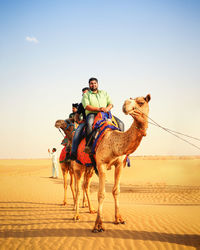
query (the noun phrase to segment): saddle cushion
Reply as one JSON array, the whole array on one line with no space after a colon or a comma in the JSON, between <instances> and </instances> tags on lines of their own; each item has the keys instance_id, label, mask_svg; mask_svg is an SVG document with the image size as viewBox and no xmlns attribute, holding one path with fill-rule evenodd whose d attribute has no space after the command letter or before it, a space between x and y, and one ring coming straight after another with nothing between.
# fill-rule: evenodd
<instances>
[{"instance_id":1,"label":"saddle cushion","mask_svg":"<svg viewBox=\"0 0 200 250\"><path fill-rule=\"evenodd\" d=\"M63 148L60 154L59 161L61 163L65 162L66 154L66 146L64 147Z\"/></svg>"},{"instance_id":2,"label":"saddle cushion","mask_svg":"<svg viewBox=\"0 0 200 250\"><path fill-rule=\"evenodd\" d=\"M84 138L80 143L78 147L77 154L77 159L76 161L80 164L82 164L86 166L91 166L92 164L91 160L89 156L90 155L84 152L84 151L86 143L86 139Z\"/></svg>"},{"instance_id":3,"label":"saddle cushion","mask_svg":"<svg viewBox=\"0 0 200 250\"><path fill-rule=\"evenodd\" d=\"M93 129L98 129L98 133L95 137L95 140L92 147L92 152L94 155L96 151L98 147L98 146L102 139L105 134L105 131L110 130L119 130L118 125L114 117L111 113L111 112L106 113L104 112L99 112L96 116L93 125Z\"/></svg>"},{"instance_id":4,"label":"saddle cushion","mask_svg":"<svg viewBox=\"0 0 200 250\"><path fill-rule=\"evenodd\" d=\"M98 129L98 134L97 134L94 142L92 148L92 155L93 153L95 158L95 153L99 144L102 139L104 135L106 130L114 130L119 128L115 119L111 114L110 112L106 113L102 112L99 112L96 116L93 125L93 129ZM84 152L84 151L86 143L86 139L84 138L80 143L78 147L77 154L77 162L86 166L90 166L93 165L89 156L90 155Z\"/></svg>"}]
</instances>

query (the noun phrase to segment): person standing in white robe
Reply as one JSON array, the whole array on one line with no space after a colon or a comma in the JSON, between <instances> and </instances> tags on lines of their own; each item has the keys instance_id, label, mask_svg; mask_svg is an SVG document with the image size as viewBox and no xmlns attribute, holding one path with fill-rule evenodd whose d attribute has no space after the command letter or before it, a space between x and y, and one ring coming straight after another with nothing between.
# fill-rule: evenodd
<instances>
[{"instance_id":1,"label":"person standing in white robe","mask_svg":"<svg viewBox=\"0 0 200 250\"><path fill-rule=\"evenodd\" d=\"M49 178L58 178L58 164L57 157L56 148L53 148L51 153L50 149L48 149L49 155L52 159L52 176Z\"/></svg>"}]
</instances>

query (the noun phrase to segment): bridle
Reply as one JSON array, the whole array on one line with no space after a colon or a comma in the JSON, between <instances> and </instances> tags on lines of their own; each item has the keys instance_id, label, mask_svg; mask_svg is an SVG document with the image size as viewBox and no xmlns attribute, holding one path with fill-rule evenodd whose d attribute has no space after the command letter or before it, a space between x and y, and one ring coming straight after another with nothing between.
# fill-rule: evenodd
<instances>
[{"instance_id":1,"label":"bridle","mask_svg":"<svg viewBox=\"0 0 200 250\"><path fill-rule=\"evenodd\" d=\"M64 128L65 132L69 130L68 129L72 126L73 126L73 129L70 134L71 136L73 132L75 132L76 128L75 130L75 123L70 122L69 124L67 121L68 120L64 120L67 125L67 126L68 127Z\"/></svg>"},{"instance_id":2,"label":"bridle","mask_svg":"<svg viewBox=\"0 0 200 250\"><path fill-rule=\"evenodd\" d=\"M146 136L146 131L148 127L142 128L141 128L137 126L135 126L136 129L141 132L142 136ZM148 118L148 116L142 111L137 107L133 107L140 112L140 113L144 115ZM132 112L128 113L134 118L133 112L134 112L133 110ZM132 98L131 98L129 99L136 100Z\"/></svg>"},{"instance_id":3,"label":"bridle","mask_svg":"<svg viewBox=\"0 0 200 250\"><path fill-rule=\"evenodd\" d=\"M64 122L68 125L64 128L62 128L66 134L67 133L69 132L68 129L72 126L73 126L73 130L71 131L69 135L72 135L73 131L74 133L76 129L75 128L75 123L70 122L70 123L66 121L68 120L64 120ZM58 128L58 129L63 136L64 138L65 136L60 128Z\"/></svg>"},{"instance_id":4,"label":"bridle","mask_svg":"<svg viewBox=\"0 0 200 250\"><path fill-rule=\"evenodd\" d=\"M69 122L68 120L64 120L64 122L68 125L64 128L62 128L62 130L59 127L58 129L63 136L65 141L66 151L68 153L70 152L71 148L71 143L70 141L72 140L69 140L69 135L73 136L72 135L74 131L75 133L76 128L75 130L75 123L70 122L72 121ZM72 125L73 127L72 131L69 131L69 129ZM68 136L65 136L62 131L63 130L67 135Z\"/></svg>"}]
</instances>

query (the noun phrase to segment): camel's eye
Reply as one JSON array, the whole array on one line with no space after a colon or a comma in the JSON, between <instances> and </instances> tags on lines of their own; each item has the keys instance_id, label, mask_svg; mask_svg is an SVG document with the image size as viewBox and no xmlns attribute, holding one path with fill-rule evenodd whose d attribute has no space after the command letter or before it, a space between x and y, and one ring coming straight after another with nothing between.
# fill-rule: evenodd
<instances>
[{"instance_id":1,"label":"camel's eye","mask_svg":"<svg viewBox=\"0 0 200 250\"><path fill-rule=\"evenodd\" d=\"M145 103L143 102L138 102L138 105L141 106Z\"/></svg>"}]
</instances>

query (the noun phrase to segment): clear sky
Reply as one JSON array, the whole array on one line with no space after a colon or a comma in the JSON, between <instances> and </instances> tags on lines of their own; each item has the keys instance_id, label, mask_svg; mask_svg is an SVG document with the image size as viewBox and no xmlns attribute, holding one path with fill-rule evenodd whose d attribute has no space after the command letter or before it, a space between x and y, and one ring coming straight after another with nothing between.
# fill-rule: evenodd
<instances>
[{"instance_id":1,"label":"clear sky","mask_svg":"<svg viewBox=\"0 0 200 250\"><path fill-rule=\"evenodd\" d=\"M48 157L47 148L57 147L60 152L62 136L54 126L56 119L65 119L71 111L71 103L81 101L81 89L88 85L88 79L93 76L99 78L99 89L107 90L114 103L113 113L125 122L126 129L131 125L132 118L121 113L124 100L130 97L145 96L150 92L152 99L150 103L150 117L162 126L196 137L200 139L200 110L200 1L189 0L153 1L115 0L79 1L65 0L12 1L0 0L0 142L0 158L33 158ZM148 133L134 155L199 155L200 151L169 134L159 128L149 125ZM199 141L190 141L200 147Z\"/></svg>"}]
</instances>

